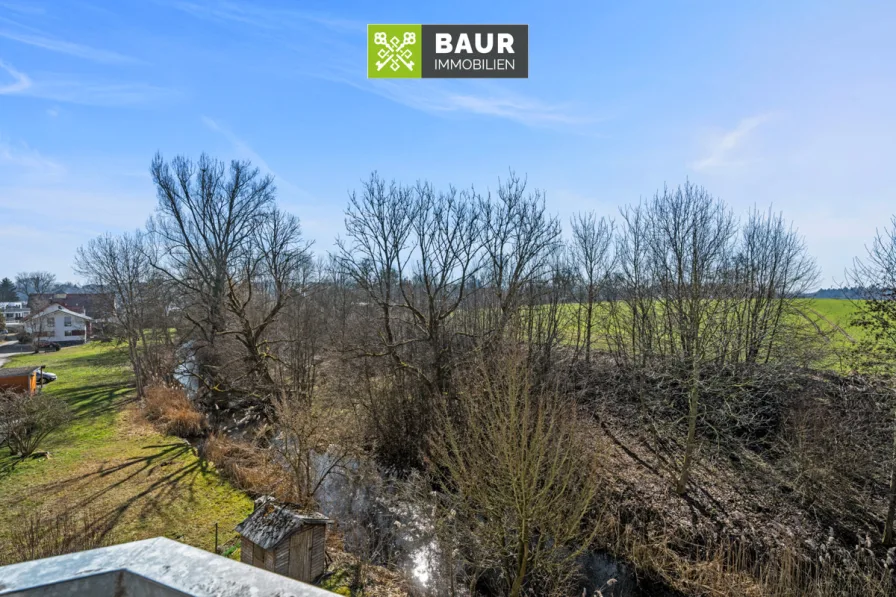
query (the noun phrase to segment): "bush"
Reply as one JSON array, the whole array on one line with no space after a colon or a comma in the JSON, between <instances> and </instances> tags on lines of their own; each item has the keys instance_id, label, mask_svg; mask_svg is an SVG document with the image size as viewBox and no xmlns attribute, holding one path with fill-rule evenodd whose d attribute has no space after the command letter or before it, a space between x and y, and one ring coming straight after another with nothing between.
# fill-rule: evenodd
<instances>
[{"instance_id":1,"label":"bush","mask_svg":"<svg viewBox=\"0 0 896 597\"><path fill-rule=\"evenodd\" d=\"M71 411L68 405L60 398L47 394L38 394L32 395L8 390L0 393L0 433L13 454L17 454L24 458L31 455L48 435L71 420Z\"/></svg>"},{"instance_id":2,"label":"bush","mask_svg":"<svg viewBox=\"0 0 896 597\"><path fill-rule=\"evenodd\" d=\"M205 441L200 449L203 458L213 462L218 470L237 488L251 493L272 495L284 501L292 501L292 489L290 483L284 483L284 469L272 459L269 453L247 442L234 440L220 434L211 434Z\"/></svg>"},{"instance_id":3,"label":"bush","mask_svg":"<svg viewBox=\"0 0 896 597\"><path fill-rule=\"evenodd\" d=\"M148 420L158 423L165 433L185 438L201 436L205 431L207 426L204 415L196 410L183 390L167 386L154 386L147 388L144 403L144 413Z\"/></svg>"},{"instance_id":4,"label":"bush","mask_svg":"<svg viewBox=\"0 0 896 597\"><path fill-rule=\"evenodd\" d=\"M589 530L588 514L595 506L598 454L578 421L573 403L550 388L535 386L523 354L509 353L481 363L477 371L468 374L454 403L441 408L437 430L431 436L433 470L444 491L435 509L441 505L445 542L463 559L476 578L490 586L490 593L515 597L531 594L567 594L577 569L576 559L590 546L596 529Z\"/></svg>"},{"instance_id":5,"label":"bush","mask_svg":"<svg viewBox=\"0 0 896 597\"><path fill-rule=\"evenodd\" d=\"M92 510L82 510L66 509L60 512L53 512L43 509L22 511L12 519L9 537L9 550L3 559L6 564L43 558L96 548L109 544L108 527L103 521L101 516Z\"/></svg>"}]
</instances>

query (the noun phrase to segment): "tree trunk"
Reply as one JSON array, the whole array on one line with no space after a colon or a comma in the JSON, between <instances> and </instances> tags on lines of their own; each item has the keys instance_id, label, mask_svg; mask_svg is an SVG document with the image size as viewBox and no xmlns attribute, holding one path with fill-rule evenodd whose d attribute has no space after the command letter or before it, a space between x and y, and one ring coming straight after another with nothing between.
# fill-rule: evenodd
<instances>
[{"instance_id":1,"label":"tree trunk","mask_svg":"<svg viewBox=\"0 0 896 597\"><path fill-rule=\"evenodd\" d=\"M510 592L510 597L519 597L522 595L523 583L527 570L528 550L528 545L524 526L518 545L518 554L517 571Z\"/></svg>"},{"instance_id":2,"label":"tree trunk","mask_svg":"<svg viewBox=\"0 0 896 597\"><path fill-rule=\"evenodd\" d=\"M699 370L695 359L693 366L691 385L689 392L688 432L685 449L685 454L679 478L676 487L676 492L680 495L684 495L686 492L690 469L696 442L696 425L698 413L699 399Z\"/></svg>"},{"instance_id":3,"label":"tree trunk","mask_svg":"<svg viewBox=\"0 0 896 597\"><path fill-rule=\"evenodd\" d=\"M592 335L592 323L594 300L594 292L593 287L589 284L587 301L586 324L586 329L585 348L586 352L585 357L585 362L590 364Z\"/></svg>"}]
</instances>

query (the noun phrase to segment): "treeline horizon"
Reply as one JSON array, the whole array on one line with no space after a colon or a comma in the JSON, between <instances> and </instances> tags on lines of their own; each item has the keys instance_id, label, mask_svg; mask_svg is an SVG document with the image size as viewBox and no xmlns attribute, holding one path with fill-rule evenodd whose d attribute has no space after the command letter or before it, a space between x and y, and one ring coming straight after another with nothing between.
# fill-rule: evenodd
<instances>
[{"instance_id":1,"label":"treeline horizon","mask_svg":"<svg viewBox=\"0 0 896 597\"><path fill-rule=\"evenodd\" d=\"M254 449L276 453L287 482L259 489L314 508L322 481L349 460L369 459L390 479L420 479L439 496L419 497L437 516L446 550L459 554L464 578L488 586L487 594L549 593L573 582L576 558L595 541L599 495L591 480L602 474L598 446L586 432L603 410L625 404L660 453L672 495L689 501L701 491L693 475L707 441L763 446L790 421L788 389L825 370L832 356L886 384L885 372L893 368L896 333L891 337L896 244L885 227L848 275L852 288L876 288L857 304L869 338L843 354L814 316L808 295L818 281L818 267L800 234L783 214L755 207L741 218L703 187L690 183L658 189L649 199L621 207L615 218L587 211L574 215L566 237L560 220L549 212L543 193L512 172L492 191L391 181L373 173L348 197L344 229L333 250L317 258L302 234L299 218L278 208L273 178L244 161L220 162L204 154L196 161L180 156L168 161L157 153L150 168L159 201L144 230L92 239L76 253L76 272L115 296L114 335L126 343L141 399L176 383L175 372L186 359L196 390L189 401L209 422L203 428L220 446L221 434L238 432L248 445L225 453L246 455ZM875 490L888 507L877 533L883 546L894 544L896 482ZM356 520L354 550L372 555L375 542ZM333 465L321 471L312 463L325 452ZM798 465L822 466L809 454ZM545 544L543 537L555 537L562 549ZM484 513L508 511L513 516L492 518ZM682 554L692 542L681 538ZM445 571L452 583L459 571Z\"/></svg>"}]
</instances>

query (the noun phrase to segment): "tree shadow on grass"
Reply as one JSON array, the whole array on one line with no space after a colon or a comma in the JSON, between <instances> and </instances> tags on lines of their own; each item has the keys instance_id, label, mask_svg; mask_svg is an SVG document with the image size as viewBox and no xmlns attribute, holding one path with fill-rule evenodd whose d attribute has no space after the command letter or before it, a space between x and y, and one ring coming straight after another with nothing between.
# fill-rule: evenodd
<instances>
[{"instance_id":1,"label":"tree shadow on grass","mask_svg":"<svg viewBox=\"0 0 896 597\"><path fill-rule=\"evenodd\" d=\"M7 453L0 457L0 482L6 477L9 476L22 461L22 460L19 456L15 456Z\"/></svg>"},{"instance_id":2,"label":"tree shadow on grass","mask_svg":"<svg viewBox=\"0 0 896 597\"><path fill-rule=\"evenodd\" d=\"M119 410L124 406L137 400L136 396L133 392L133 387L129 385L123 387L121 383L109 382L111 383L99 383L59 393L72 408L74 416L78 419L88 418Z\"/></svg>"},{"instance_id":3,"label":"tree shadow on grass","mask_svg":"<svg viewBox=\"0 0 896 597\"><path fill-rule=\"evenodd\" d=\"M143 446L146 454L125 459L109 467L103 467L97 470L40 486L34 490L43 495L61 494L65 496L69 508L82 509L94 508L99 500L106 498L114 500L113 492L132 483L143 488L120 501L113 501L108 510L92 520L91 525L102 537L111 534L127 513L134 510L140 519L155 514L163 514L166 508L179 501L193 502L196 496L195 483L201 478L213 473L209 468L207 461L197 456L194 447L183 441ZM146 477L154 477L148 483Z\"/></svg>"},{"instance_id":4,"label":"tree shadow on grass","mask_svg":"<svg viewBox=\"0 0 896 597\"><path fill-rule=\"evenodd\" d=\"M128 362L127 352L123 348L119 350L105 350L72 357L69 361L74 365L81 367L97 368L108 367L120 367L125 366Z\"/></svg>"}]
</instances>

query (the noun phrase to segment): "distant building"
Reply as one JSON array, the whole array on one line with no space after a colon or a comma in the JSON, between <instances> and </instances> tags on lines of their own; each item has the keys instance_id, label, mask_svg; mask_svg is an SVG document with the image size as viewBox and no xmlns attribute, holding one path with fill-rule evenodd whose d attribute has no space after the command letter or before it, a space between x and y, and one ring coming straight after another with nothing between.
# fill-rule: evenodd
<instances>
[{"instance_id":1,"label":"distant building","mask_svg":"<svg viewBox=\"0 0 896 597\"><path fill-rule=\"evenodd\" d=\"M30 314L31 310L25 302L0 302L0 311L3 314L7 324L13 324L22 323L25 318Z\"/></svg>"},{"instance_id":2,"label":"distant building","mask_svg":"<svg viewBox=\"0 0 896 597\"><path fill-rule=\"evenodd\" d=\"M114 306L114 300L111 294L103 293L45 293L43 294L31 294L28 298L28 306L33 310L39 310L49 304L59 305L71 311L85 315L94 320L103 320L110 317Z\"/></svg>"},{"instance_id":3,"label":"distant building","mask_svg":"<svg viewBox=\"0 0 896 597\"><path fill-rule=\"evenodd\" d=\"M87 316L82 313L78 313L57 304L50 304L43 309L31 315L24 323L26 332L41 340L63 344L71 344L86 343L91 330L92 318Z\"/></svg>"}]
</instances>

